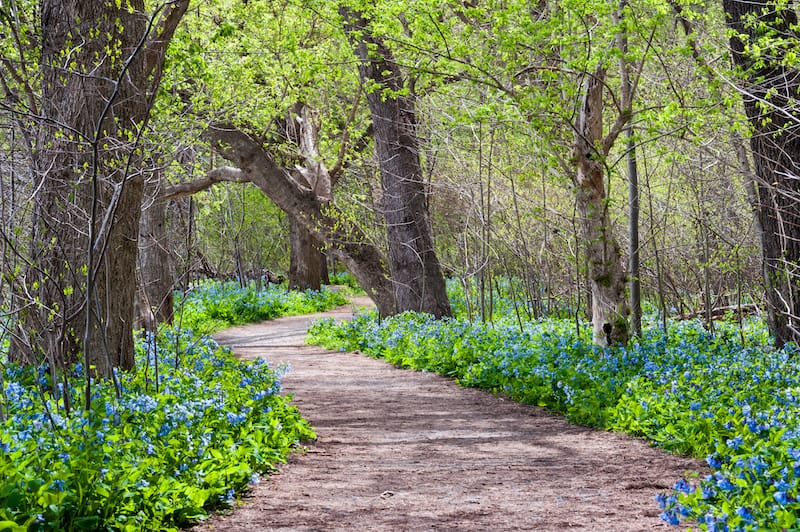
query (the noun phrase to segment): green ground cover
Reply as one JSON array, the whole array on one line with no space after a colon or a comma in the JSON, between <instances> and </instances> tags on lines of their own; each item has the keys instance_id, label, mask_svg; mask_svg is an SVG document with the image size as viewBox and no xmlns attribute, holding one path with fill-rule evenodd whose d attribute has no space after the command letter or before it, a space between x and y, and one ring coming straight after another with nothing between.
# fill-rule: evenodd
<instances>
[{"instance_id":1,"label":"green ground cover","mask_svg":"<svg viewBox=\"0 0 800 532\"><path fill-rule=\"evenodd\" d=\"M292 293L280 288L240 290L229 285L204 284L183 299L183 328L164 328L156 335L139 336L136 347L137 370L118 373L119 396L111 382L93 382L91 408L84 409L84 368L77 363L55 388L46 367L25 367L3 362L0 415L0 530L174 530L206 516L210 510L230 505L237 495L270 471L302 441L315 437L309 425L281 392L280 378L285 368L272 368L262 361L241 361L204 334L227 325L326 309L342 303L342 297L327 291Z\"/></svg>"}]
</instances>

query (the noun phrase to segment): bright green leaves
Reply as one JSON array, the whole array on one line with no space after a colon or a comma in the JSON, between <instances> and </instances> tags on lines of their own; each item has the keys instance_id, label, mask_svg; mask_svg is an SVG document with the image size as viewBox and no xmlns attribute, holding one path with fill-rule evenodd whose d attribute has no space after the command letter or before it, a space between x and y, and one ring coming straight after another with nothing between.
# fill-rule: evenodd
<instances>
[{"instance_id":1,"label":"bright green leaves","mask_svg":"<svg viewBox=\"0 0 800 532\"><path fill-rule=\"evenodd\" d=\"M356 71L342 67L352 61L352 54L336 22L338 18L334 5L327 3L318 11L300 1L268 2L217 1L204 4L190 11L171 48L170 75L165 77L165 82L186 86L201 97L193 97L197 113L208 113L233 122L241 121L259 128L265 127L275 118L283 116L291 105L301 101L324 112L328 109L326 99L341 91L356 93Z\"/></svg>"}]
</instances>

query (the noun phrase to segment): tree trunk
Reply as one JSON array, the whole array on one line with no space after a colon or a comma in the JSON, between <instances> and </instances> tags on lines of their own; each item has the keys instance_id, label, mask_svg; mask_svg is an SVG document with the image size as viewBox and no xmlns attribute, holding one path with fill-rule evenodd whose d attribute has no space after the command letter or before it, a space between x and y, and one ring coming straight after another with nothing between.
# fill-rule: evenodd
<instances>
[{"instance_id":1,"label":"tree trunk","mask_svg":"<svg viewBox=\"0 0 800 532\"><path fill-rule=\"evenodd\" d=\"M636 143L634 137L633 125L629 122L625 128L626 138L626 156L628 179L629 222L628 226L629 244L630 295L631 323L632 336L642 337L642 318L641 295L640 266L640 226L639 222L640 214L640 199L638 179L638 166L636 156ZM627 32L625 24L621 24L628 4L628 0L620 0L614 20L620 27L617 37L617 41L620 52L620 81L621 105L632 115L633 111L634 83L631 77L631 70L628 57L629 49Z\"/></svg>"},{"instance_id":2,"label":"tree trunk","mask_svg":"<svg viewBox=\"0 0 800 532\"><path fill-rule=\"evenodd\" d=\"M791 2L779 7L776 3L762 0L723 0L729 26L733 31L730 42L735 64L742 69L742 78L739 83L743 97L745 110L753 128L750 144L753 154L757 183L754 207L760 228L769 327L775 339L776 346L781 347L788 341L800 343L800 238L800 134L797 127L800 116L800 71L785 64L786 53L795 50L798 40L797 15ZM746 36L747 42L758 44L761 38L772 39L772 44L755 47L770 50L769 54L760 54L757 58L746 51L745 43L739 35Z\"/></svg>"},{"instance_id":3,"label":"tree trunk","mask_svg":"<svg viewBox=\"0 0 800 532\"><path fill-rule=\"evenodd\" d=\"M138 299L140 299L138 320L146 325L149 320L154 321L149 327L154 329L157 323L173 323L173 297L174 283L171 265L170 246L166 226L166 216L167 200L160 194L163 178L162 171L159 167L153 176L155 181L146 185L146 200L143 206L140 224L139 257L140 285Z\"/></svg>"},{"instance_id":4,"label":"tree trunk","mask_svg":"<svg viewBox=\"0 0 800 532\"><path fill-rule=\"evenodd\" d=\"M330 278L330 274L328 264L328 257L326 252L319 250L320 260L320 278L321 284L327 285L331 285Z\"/></svg>"},{"instance_id":5,"label":"tree trunk","mask_svg":"<svg viewBox=\"0 0 800 532\"><path fill-rule=\"evenodd\" d=\"M608 213L608 199L606 194L603 161L617 133L616 129L607 137L603 138L603 85L606 71L599 67L595 73L587 77L586 88L575 132L574 157L577 167L575 178L576 200L586 247L588 266L588 274L591 284L593 336L593 342L600 345L625 345L629 339L628 310L625 287L627 279L619 247L614 236Z\"/></svg>"},{"instance_id":6,"label":"tree trunk","mask_svg":"<svg viewBox=\"0 0 800 532\"><path fill-rule=\"evenodd\" d=\"M429 313L437 317L452 315L444 279L435 250L419 153L414 96L401 94L407 88L399 67L393 60L391 52L382 41L369 34L366 21L361 15L345 10L348 31L359 35L355 50L360 60L359 69L364 85L376 87L367 96L373 122L375 146L380 167L383 192L383 200L389 249L389 261L398 312L409 310Z\"/></svg>"},{"instance_id":7,"label":"tree trunk","mask_svg":"<svg viewBox=\"0 0 800 532\"><path fill-rule=\"evenodd\" d=\"M303 290L309 289L314 290L320 290L321 282L323 259L318 242L305 227L290 215L289 221L290 255L289 286L293 288Z\"/></svg>"},{"instance_id":8,"label":"tree trunk","mask_svg":"<svg viewBox=\"0 0 800 532\"><path fill-rule=\"evenodd\" d=\"M145 37L148 25L142 0L137 0L119 8L107 1L43 0L41 8L42 30L42 124L35 167L42 169L37 178L34 197L35 227L31 270L26 274L27 288L39 302L21 313L12 349L14 358L34 364L45 357L56 366L76 361L79 351L84 353L86 362L98 375L109 376L114 368L128 369L134 367L132 330L138 231L143 185L136 148L151 108L151 98L158 83L166 45L189 2L176 2L164 9L152 40Z\"/></svg>"}]
</instances>

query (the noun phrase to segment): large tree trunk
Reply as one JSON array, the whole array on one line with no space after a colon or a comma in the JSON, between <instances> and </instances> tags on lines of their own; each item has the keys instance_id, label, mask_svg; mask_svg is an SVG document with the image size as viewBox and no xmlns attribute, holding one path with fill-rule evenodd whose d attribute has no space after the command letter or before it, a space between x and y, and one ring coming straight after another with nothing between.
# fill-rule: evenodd
<instances>
[{"instance_id":1,"label":"large tree trunk","mask_svg":"<svg viewBox=\"0 0 800 532\"><path fill-rule=\"evenodd\" d=\"M318 242L304 226L293 217L289 216L290 259L289 282L291 288L303 290L309 289L316 290L321 289L321 282L323 259Z\"/></svg>"},{"instance_id":2,"label":"large tree trunk","mask_svg":"<svg viewBox=\"0 0 800 532\"><path fill-rule=\"evenodd\" d=\"M437 317L452 315L444 279L435 250L420 160L414 99L413 95L402 96L403 89L407 89L399 66L393 61L391 52L382 41L369 34L366 20L358 14L345 10L348 30L358 34L356 52L360 60L359 69L364 84L376 87L367 96L373 121L375 145L381 173L384 213L387 229L390 269L395 292L398 312L409 310L429 313Z\"/></svg>"},{"instance_id":3,"label":"large tree trunk","mask_svg":"<svg viewBox=\"0 0 800 532\"><path fill-rule=\"evenodd\" d=\"M44 0L41 7L42 27L42 113L44 117L36 166L41 170L35 190L35 240L32 255L33 268L26 275L27 288L39 301L21 314L12 355L31 364L45 357L59 366L76 360L80 351L97 374L108 376L115 366L126 370L134 366L132 330L139 216L144 186L136 148L151 107L151 98L159 80L165 48L189 1L176 2L165 8L153 39L145 39L148 24L142 0L132 1L121 7L106 1Z\"/></svg>"},{"instance_id":4,"label":"large tree trunk","mask_svg":"<svg viewBox=\"0 0 800 532\"><path fill-rule=\"evenodd\" d=\"M593 75L588 76L575 134L574 157L577 168L575 179L577 207L579 211L585 244L587 248L588 275L591 282L592 306L593 342L600 345L625 345L629 336L628 323L628 308L625 288L627 279L619 247L614 236L608 212L608 201L605 186L603 159L607 156L611 144L622 126L620 119L608 137L603 138L603 86L605 71L599 67Z\"/></svg>"},{"instance_id":5,"label":"large tree trunk","mask_svg":"<svg viewBox=\"0 0 800 532\"><path fill-rule=\"evenodd\" d=\"M724 0L723 4L732 33L730 43L736 65L742 69L743 75L740 84L745 110L753 128L751 142L757 182L754 207L760 228L769 327L779 348L789 341L800 344L800 132L797 125L800 121L800 70L783 64L786 52L795 50L800 36L797 31L797 15L791 2L779 8L775 2L760 0ZM771 46L757 46L763 50L769 49L770 53L755 57L747 52L741 34L751 43L757 43L761 37L776 39Z\"/></svg>"},{"instance_id":6,"label":"large tree trunk","mask_svg":"<svg viewBox=\"0 0 800 532\"><path fill-rule=\"evenodd\" d=\"M158 165L152 177L152 181L147 183L145 194L146 198L142 210L140 226L139 255L139 314L138 319L146 328L154 329L157 323L173 323L173 296L174 284L166 223L167 200L162 196L163 169Z\"/></svg>"}]
</instances>

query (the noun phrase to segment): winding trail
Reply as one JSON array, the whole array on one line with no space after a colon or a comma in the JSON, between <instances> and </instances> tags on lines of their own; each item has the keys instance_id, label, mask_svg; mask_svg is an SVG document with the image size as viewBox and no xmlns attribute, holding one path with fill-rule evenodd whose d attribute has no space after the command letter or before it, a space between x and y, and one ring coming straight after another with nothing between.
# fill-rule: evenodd
<instances>
[{"instance_id":1,"label":"winding trail","mask_svg":"<svg viewBox=\"0 0 800 532\"><path fill-rule=\"evenodd\" d=\"M319 435L306 454L294 455L279 472L261 483L229 514L215 516L193 530L200 531L325 530L428 530L488 531L509 530L553 531L572 530L621 531L673 530L660 520L653 496L667 489L688 471L706 471L699 461L672 456L628 436L575 426L541 409L518 404L479 390L461 388L449 380L433 374L403 370L359 354L334 352L304 344L305 330L320 315L287 318L228 329L215 336L220 343L233 346L239 357L264 357L274 364L289 363L292 370L283 379L284 391L295 394L295 402ZM344 307L324 315L345 318L352 316L353 308Z\"/></svg>"}]
</instances>

